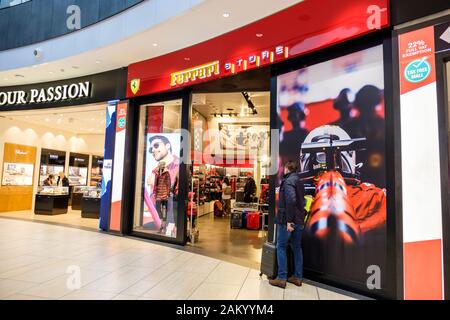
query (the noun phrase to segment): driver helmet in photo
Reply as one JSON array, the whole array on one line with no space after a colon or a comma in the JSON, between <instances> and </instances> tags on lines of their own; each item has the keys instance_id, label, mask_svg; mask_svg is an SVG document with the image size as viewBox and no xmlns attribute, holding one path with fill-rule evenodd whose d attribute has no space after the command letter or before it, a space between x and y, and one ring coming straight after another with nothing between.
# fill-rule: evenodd
<instances>
[{"instance_id":1,"label":"driver helmet in photo","mask_svg":"<svg viewBox=\"0 0 450 320\"><path fill-rule=\"evenodd\" d=\"M307 136L302 144L311 143L317 143L335 141L351 140L351 138L347 132L338 126L330 125L323 125L311 131ZM330 170L330 165L327 161L325 152L308 153L302 151L300 157L300 173L305 174L312 173L317 170L321 169L326 170ZM337 157L336 169L341 172L344 178L358 178L359 174L357 171L363 164L356 164L356 151L348 151L341 151L337 153L341 156Z\"/></svg>"}]
</instances>

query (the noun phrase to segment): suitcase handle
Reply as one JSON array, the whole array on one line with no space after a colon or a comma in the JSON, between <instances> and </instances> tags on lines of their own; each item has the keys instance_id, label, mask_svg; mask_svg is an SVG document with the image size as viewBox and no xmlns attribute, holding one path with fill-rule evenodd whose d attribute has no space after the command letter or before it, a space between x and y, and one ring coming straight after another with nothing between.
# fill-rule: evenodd
<instances>
[{"instance_id":1,"label":"suitcase handle","mask_svg":"<svg viewBox=\"0 0 450 320\"><path fill-rule=\"evenodd\" d=\"M277 228L277 224L275 222L274 226L274 230L272 242L274 244L276 244Z\"/></svg>"}]
</instances>

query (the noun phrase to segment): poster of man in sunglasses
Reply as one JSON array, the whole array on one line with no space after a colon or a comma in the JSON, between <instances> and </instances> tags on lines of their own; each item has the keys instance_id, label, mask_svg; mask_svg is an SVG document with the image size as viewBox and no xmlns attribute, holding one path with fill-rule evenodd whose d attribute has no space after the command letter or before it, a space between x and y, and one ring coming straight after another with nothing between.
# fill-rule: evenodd
<instances>
[{"instance_id":1,"label":"poster of man in sunglasses","mask_svg":"<svg viewBox=\"0 0 450 320\"><path fill-rule=\"evenodd\" d=\"M172 237L176 237L176 212L178 189L178 180L180 160L178 156L180 148L180 134L161 134L148 134L147 152L146 161L146 187L144 197L144 228L152 230L160 234Z\"/></svg>"}]
</instances>

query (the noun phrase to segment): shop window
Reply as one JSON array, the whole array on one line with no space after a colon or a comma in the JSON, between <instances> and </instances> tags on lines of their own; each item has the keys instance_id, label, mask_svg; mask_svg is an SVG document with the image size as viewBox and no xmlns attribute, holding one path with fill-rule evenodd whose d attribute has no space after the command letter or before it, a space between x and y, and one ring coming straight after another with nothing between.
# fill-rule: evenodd
<instances>
[{"instance_id":1,"label":"shop window","mask_svg":"<svg viewBox=\"0 0 450 320\"><path fill-rule=\"evenodd\" d=\"M178 227L177 223L180 208L178 196L181 143L181 135L179 131L181 123L181 99L157 104L143 105L140 108L138 154L136 184L135 209L133 223L133 231L146 233L173 238L177 238Z\"/></svg>"}]
</instances>

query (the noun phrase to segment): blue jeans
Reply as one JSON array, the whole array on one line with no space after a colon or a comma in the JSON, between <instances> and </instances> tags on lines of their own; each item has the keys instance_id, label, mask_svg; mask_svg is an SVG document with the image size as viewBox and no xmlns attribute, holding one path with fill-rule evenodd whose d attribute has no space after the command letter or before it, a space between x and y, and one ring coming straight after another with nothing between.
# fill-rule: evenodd
<instances>
[{"instance_id":1,"label":"blue jeans","mask_svg":"<svg viewBox=\"0 0 450 320\"><path fill-rule=\"evenodd\" d=\"M295 271L294 269L294 276L299 279L303 279L303 256L301 244L303 227L298 225L294 225L294 231L290 232L287 231L287 224L278 224L277 247L278 276L278 279L287 280L288 273L287 260L287 247L290 239L292 247L294 256Z\"/></svg>"}]
</instances>

